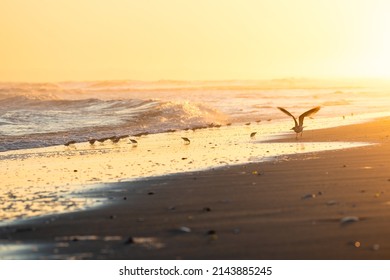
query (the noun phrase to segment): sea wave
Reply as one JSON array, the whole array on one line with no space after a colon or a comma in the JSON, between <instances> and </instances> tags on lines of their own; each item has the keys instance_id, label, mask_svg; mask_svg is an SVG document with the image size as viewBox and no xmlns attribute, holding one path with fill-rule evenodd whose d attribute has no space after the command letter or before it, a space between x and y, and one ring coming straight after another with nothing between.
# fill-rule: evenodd
<instances>
[{"instance_id":1,"label":"sea wave","mask_svg":"<svg viewBox=\"0 0 390 280\"><path fill-rule=\"evenodd\" d=\"M0 99L0 151L12 149L29 148L62 144L70 140L79 141L86 141L91 138L109 137L115 135L133 135L141 133L157 133L166 131L198 127L213 124L222 124L227 122L228 116L205 104L186 102L171 102L149 99L145 100L139 99L111 100L90 99L74 100L44 100L22 96L9 97L11 98Z\"/></svg>"},{"instance_id":2,"label":"sea wave","mask_svg":"<svg viewBox=\"0 0 390 280\"><path fill-rule=\"evenodd\" d=\"M0 151L12 149L28 148L62 144L70 140L85 141L91 138L108 137L116 135L147 133L155 133L174 130L194 128L227 123L246 123L263 120L290 119L275 107L284 107L297 116L313 106L323 106L317 117L345 116L365 113L387 111L390 103L387 89L350 87L341 84L335 85L302 79L283 79L266 81L177 81L165 80L150 82L128 80L120 81L73 82L53 83L0 83Z\"/></svg>"}]
</instances>

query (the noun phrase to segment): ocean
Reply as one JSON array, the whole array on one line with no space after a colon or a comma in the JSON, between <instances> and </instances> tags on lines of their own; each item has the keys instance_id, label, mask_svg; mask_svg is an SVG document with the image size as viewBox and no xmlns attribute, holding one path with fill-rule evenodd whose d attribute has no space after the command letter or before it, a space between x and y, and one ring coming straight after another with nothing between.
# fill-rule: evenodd
<instances>
[{"instance_id":1,"label":"ocean","mask_svg":"<svg viewBox=\"0 0 390 280\"><path fill-rule=\"evenodd\" d=\"M60 145L70 141L82 142L90 139L124 135L151 134L162 132L236 123L262 122L277 120L292 122L290 118L275 108L279 105L297 115L317 105L323 107L315 117L321 119L335 117L358 116L375 113L386 115L390 112L389 89L376 86L351 86L347 83L341 84L292 79L256 81L157 81L153 82L131 81L66 82L60 83L0 83L0 152L3 151ZM341 125L338 120L333 125Z\"/></svg>"}]
</instances>

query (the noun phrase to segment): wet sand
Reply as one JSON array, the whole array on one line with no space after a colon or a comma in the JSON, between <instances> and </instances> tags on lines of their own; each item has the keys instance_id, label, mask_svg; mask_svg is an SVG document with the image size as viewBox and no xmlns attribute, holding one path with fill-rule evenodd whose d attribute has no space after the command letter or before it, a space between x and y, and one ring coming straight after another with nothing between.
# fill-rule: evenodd
<instances>
[{"instance_id":1,"label":"wet sand","mask_svg":"<svg viewBox=\"0 0 390 280\"><path fill-rule=\"evenodd\" d=\"M0 252L3 258L46 259L390 259L390 141L390 117L369 123L321 130L305 131L300 143L322 141L348 141L373 142L379 144L358 148L284 156L275 161L226 167L206 171L159 177L143 181L114 183L105 188L97 189L86 196L110 200L106 206L78 212L35 219L0 228ZM293 133L277 142L296 143Z\"/></svg>"}]
</instances>

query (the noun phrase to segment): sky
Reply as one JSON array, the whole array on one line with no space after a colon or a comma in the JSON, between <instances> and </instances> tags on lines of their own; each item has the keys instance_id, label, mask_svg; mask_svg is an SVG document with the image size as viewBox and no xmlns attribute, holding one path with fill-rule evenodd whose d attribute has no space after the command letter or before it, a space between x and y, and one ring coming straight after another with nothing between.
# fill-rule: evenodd
<instances>
[{"instance_id":1,"label":"sky","mask_svg":"<svg viewBox=\"0 0 390 280\"><path fill-rule=\"evenodd\" d=\"M39 82L95 80L158 80L162 79L191 80L258 79L294 77L321 78L338 78L369 77L390 78L390 1L382 0L159 0L0 0L0 81Z\"/></svg>"}]
</instances>

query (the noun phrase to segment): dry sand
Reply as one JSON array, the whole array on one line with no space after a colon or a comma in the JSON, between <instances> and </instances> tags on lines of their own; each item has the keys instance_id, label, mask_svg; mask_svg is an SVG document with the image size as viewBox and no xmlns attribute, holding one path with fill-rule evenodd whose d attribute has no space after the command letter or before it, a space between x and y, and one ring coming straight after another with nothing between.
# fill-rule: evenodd
<instances>
[{"instance_id":1,"label":"dry sand","mask_svg":"<svg viewBox=\"0 0 390 280\"><path fill-rule=\"evenodd\" d=\"M390 117L369 123L321 130L306 131L299 142L332 141L347 141L374 142L379 144L359 148L303 154L284 157L277 161L250 164L155 178L144 181L116 183L87 195L91 197L110 198L108 205L79 212L34 219L15 225L0 228L0 238L3 258L46 259L248 259L390 259L390 136ZM278 142L295 142L294 135L290 136Z\"/></svg>"}]
</instances>

